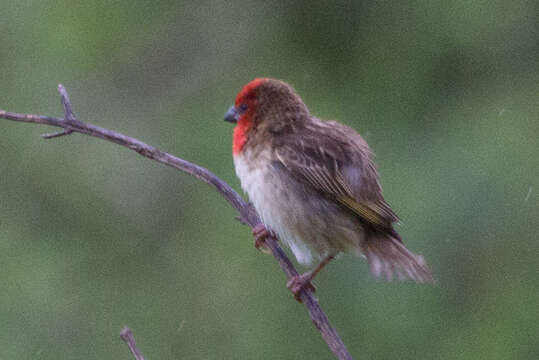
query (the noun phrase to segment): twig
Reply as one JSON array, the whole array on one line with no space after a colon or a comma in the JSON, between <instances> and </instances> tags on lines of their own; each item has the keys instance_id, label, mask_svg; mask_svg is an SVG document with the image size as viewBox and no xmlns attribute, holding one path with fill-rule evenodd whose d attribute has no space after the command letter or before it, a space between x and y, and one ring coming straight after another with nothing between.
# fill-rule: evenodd
<instances>
[{"instance_id":1,"label":"twig","mask_svg":"<svg viewBox=\"0 0 539 360\"><path fill-rule=\"evenodd\" d=\"M123 327L125 328L121 331L120 336L122 339L128 346L131 352L136 360L144 360L144 358L141 352L137 348L133 334L130 328L126 327Z\"/></svg>"},{"instance_id":2,"label":"twig","mask_svg":"<svg viewBox=\"0 0 539 360\"><path fill-rule=\"evenodd\" d=\"M60 118L36 115L22 114L4 111L0 109L0 118L16 121L49 125L64 128L60 132L42 135L45 138L49 139L70 134L76 132L109 141L131 149L143 156L190 174L211 185L233 206L239 214L239 220L253 228L261 222L254 208L244 201L241 196L227 184L207 169L159 150L138 140L110 130L93 125L81 122L74 116L68 95L63 85L58 85L58 90L60 94L64 111L64 119ZM307 307L311 319L332 351L334 352L338 359L352 359L344 344L320 307L311 290L306 286L299 295L303 303ZM296 270L278 243L275 237L271 236L266 239L266 245L270 250L289 280L298 274Z\"/></svg>"}]
</instances>

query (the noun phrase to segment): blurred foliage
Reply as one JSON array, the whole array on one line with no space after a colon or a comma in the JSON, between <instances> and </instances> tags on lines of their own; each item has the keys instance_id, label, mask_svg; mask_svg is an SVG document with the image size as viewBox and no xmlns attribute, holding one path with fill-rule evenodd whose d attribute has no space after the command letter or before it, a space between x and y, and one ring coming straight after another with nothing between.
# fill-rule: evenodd
<instances>
[{"instance_id":1,"label":"blurred foliage","mask_svg":"<svg viewBox=\"0 0 539 360\"><path fill-rule=\"evenodd\" d=\"M65 84L80 120L117 130L207 167L238 189L231 158L231 126L221 119L242 85L255 77L270 76L291 82L317 116L343 121L362 133L376 153L385 194L403 221L399 229L409 247L427 258L438 281L435 286L373 281L363 260L346 255L326 269L317 280L319 300L356 359L539 359L539 259L539 4L533 1L318 1L273 2L259 1L200 2L157 1L0 1L0 109L61 116L56 84ZM38 136L52 129L0 120L0 291L0 359L131 359L118 334L124 325L132 327L139 346L148 359L325 359L333 357L308 319L305 309L294 301L274 260L255 251L249 230L233 220L235 214L213 190L196 180L115 145L78 135L47 141Z\"/></svg>"}]
</instances>

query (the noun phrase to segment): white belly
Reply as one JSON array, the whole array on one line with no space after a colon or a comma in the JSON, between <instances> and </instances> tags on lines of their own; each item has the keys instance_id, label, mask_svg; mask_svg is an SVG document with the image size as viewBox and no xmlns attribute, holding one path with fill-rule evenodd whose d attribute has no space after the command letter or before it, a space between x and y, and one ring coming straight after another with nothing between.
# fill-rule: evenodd
<instances>
[{"instance_id":1,"label":"white belly","mask_svg":"<svg viewBox=\"0 0 539 360\"><path fill-rule=\"evenodd\" d=\"M234 155L235 168L243 189L247 194L259 214L262 221L267 227L276 233L281 241L288 245L300 264L309 264L326 256L332 251L324 237L326 223L320 223L319 217L306 215L314 213L305 208L305 203L296 192L291 190L289 184L283 182L283 180L272 166L269 155L262 152L257 155L257 162L264 165L256 168L250 167L245 159L245 155Z\"/></svg>"}]
</instances>

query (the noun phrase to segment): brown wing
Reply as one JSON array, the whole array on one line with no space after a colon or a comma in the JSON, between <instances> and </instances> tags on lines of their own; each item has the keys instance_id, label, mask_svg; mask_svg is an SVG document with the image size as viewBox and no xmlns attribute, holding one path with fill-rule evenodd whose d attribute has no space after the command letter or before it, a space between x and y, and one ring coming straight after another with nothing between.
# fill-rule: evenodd
<instances>
[{"instance_id":1,"label":"brown wing","mask_svg":"<svg viewBox=\"0 0 539 360\"><path fill-rule=\"evenodd\" d=\"M281 136L279 143L275 147L276 155L279 161L290 173L296 179L312 187L326 196L332 198L356 214L366 223L376 228L394 233L391 224L399 219L383 199L376 169L371 159L371 155L368 147L364 140L352 129L335 122L325 122L315 121L317 127L306 129L300 141L297 136Z\"/></svg>"}]
</instances>

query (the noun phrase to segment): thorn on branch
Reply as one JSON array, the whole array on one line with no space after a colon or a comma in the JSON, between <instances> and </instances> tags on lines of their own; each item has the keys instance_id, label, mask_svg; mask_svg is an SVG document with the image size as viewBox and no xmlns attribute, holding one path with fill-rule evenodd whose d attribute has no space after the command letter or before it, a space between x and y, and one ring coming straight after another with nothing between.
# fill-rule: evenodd
<instances>
[{"instance_id":1,"label":"thorn on branch","mask_svg":"<svg viewBox=\"0 0 539 360\"><path fill-rule=\"evenodd\" d=\"M59 137L71 134L73 131L69 129L66 129L61 131L52 133L42 134L41 137L45 139L50 139Z\"/></svg>"},{"instance_id":2,"label":"thorn on branch","mask_svg":"<svg viewBox=\"0 0 539 360\"><path fill-rule=\"evenodd\" d=\"M122 339L128 346L131 352L136 360L144 360L144 358L142 354L138 349L136 346L134 337L132 332L130 328L126 327L123 327L125 328L121 331L120 335Z\"/></svg>"},{"instance_id":3,"label":"thorn on branch","mask_svg":"<svg viewBox=\"0 0 539 360\"><path fill-rule=\"evenodd\" d=\"M64 121L66 121L69 125L69 123L76 122L77 120L73 112L71 103L69 97L65 88L62 84L58 84L58 93L59 91L61 97L61 101L64 111Z\"/></svg>"},{"instance_id":4,"label":"thorn on branch","mask_svg":"<svg viewBox=\"0 0 539 360\"><path fill-rule=\"evenodd\" d=\"M240 216L235 216L235 220L236 220L242 224L243 225L250 226L250 224L249 219L243 216L244 215L238 215Z\"/></svg>"}]
</instances>

